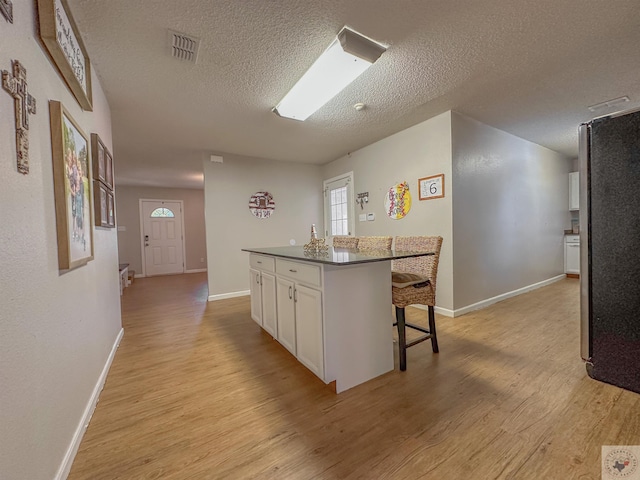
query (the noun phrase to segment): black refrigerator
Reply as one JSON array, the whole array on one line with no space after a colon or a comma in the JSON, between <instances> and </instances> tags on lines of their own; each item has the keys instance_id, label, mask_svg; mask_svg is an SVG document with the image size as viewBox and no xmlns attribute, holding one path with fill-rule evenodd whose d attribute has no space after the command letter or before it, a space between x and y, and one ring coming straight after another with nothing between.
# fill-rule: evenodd
<instances>
[{"instance_id":1,"label":"black refrigerator","mask_svg":"<svg viewBox=\"0 0 640 480\"><path fill-rule=\"evenodd\" d=\"M597 118L580 126L579 170L580 174L580 198L581 282L581 354L586 363L588 375L592 378L640 393L640 109Z\"/></svg>"}]
</instances>

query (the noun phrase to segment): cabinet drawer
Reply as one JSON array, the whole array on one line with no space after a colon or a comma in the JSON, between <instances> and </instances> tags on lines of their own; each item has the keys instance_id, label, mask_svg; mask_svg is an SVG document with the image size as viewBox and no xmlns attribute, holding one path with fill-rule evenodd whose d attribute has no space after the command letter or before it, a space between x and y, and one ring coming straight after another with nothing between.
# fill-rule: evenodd
<instances>
[{"instance_id":1,"label":"cabinet drawer","mask_svg":"<svg viewBox=\"0 0 640 480\"><path fill-rule=\"evenodd\" d=\"M273 257L263 256L265 255L250 254L250 265L251 267L259 270L271 272L275 272L275 262Z\"/></svg>"},{"instance_id":2,"label":"cabinet drawer","mask_svg":"<svg viewBox=\"0 0 640 480\"><path fill-rule=\"evenodd\" d=\"M276 260L276 273L290 278L296 281L316 286L321 286L321 279L320 266L313 265L302 263L294 262L278 258Z\"/></svg>"},{"instance_id":3,"label":"cabinet drawer","mask_svg":"<svg viewBox=\"0 0 640 480\"><path fill-rule=\"evenodd\" d=\"M568 243L578 243L580 242L580 238L579 235L566 235L565 238L565 242Z\"/></svg>"}]
</instances>

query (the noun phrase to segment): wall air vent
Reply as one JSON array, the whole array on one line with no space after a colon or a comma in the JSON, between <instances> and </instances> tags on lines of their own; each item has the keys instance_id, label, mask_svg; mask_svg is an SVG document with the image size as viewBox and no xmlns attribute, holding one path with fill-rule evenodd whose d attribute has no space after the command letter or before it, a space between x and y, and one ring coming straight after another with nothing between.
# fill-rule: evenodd
<instances>
[{"instance_id":1,"label":"wall air vent","mask_svg":"<svg viewBox=\"0 0 640 480\"><path fill-rule=\"evenodd\" d=\"M200 42L200 39L178 32L172 30L168 30L168 40L169 54L173 57L193 63L196 63Z\"/></svg>"}]
</instances>

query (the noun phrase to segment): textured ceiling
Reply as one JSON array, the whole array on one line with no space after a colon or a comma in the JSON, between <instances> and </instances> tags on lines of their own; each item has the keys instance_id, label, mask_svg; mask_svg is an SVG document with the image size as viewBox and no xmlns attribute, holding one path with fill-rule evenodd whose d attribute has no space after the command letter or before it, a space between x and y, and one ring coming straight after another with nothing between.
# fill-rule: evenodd
<instances>
[{"instance_id":1,"label":"textured ceiling","mask_svg":"<svg viewBox=\"0 0 640 480\"><path fill-rule=\"evenodd\" d=\"M202 188L202 161L213 153L322 164L450 109L570 156L577 156L577 125L596 116L585 107L627 94L632 101L623 108L640 107L640 7L637 0L225 0L67 0L111 106L116 177L119 184ZM370 69L304 123L277 117L270 111L345 25L390 46ZM198 62L194 66L167 55L167 28L201 38ZM368 106L360 112L352 107L359 101Z\"/></svg>"}]
</instances>

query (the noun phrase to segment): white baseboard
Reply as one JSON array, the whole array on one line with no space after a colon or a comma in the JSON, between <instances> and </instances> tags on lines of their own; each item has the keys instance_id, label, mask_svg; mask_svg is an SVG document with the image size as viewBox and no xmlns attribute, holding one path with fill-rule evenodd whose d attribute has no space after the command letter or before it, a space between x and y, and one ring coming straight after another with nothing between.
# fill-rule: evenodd
<instances>
[{"instance_id":1,"label":"white baseboard","mask_svg":"<svg viewBox=\"0 0 640 480\"><path fill-rule=\"evenodd\" d=\"M435 309L435 313L437 313L447 317L455 317L455 311L436 306L435 305L434 311Z\"/></svg>"},{"instance_id":2,"label":"white baseboard","mask_svg":"<svg viewBox=\"0 0 640 480\"><path fill-rule=\"evenodd\" d=\"M227 293L223 294L209 295L208 297L208 301L214 301L232 298L243 296L247 296L250 295L250 290L245 290L247 291L240 291Z\"/></svg>"},{"instance_id":3,"label":"white baseboard","mask_svg":"<svg viewBox=\"0 0 640 480\"><path fill-rule=\"evenodd\" d=\"M452 310L441 307L435 306L434 309L435 313L437 313L447 317L454 317L454 311ZM414 304L416 305L411 305L412 308L416 308L422 310L428 310L428 307L426 305Z\"/></svg>"},{"instance_id":4,"label":"white baseboard","mask_svg":"<svg viewBox=\"0 0 640 480\"><path fill-rule=\"evenodd\" d=\"M566 278L566 274L563 274L513 291L512 291L475 303L459 309L454 310L446 309L441 307L435 306L435 312L447 317L458 317L475 310L481 309L498 302L536 289ZM412 305L412 307L427 311L427 306L421 305Z\"/></svg>"},{"instance_id":5,"label":"white baseboard","mask_svg":"<svg viewBox=\"0 0 640 480\"><path fill-rule=\"evenodd\" d=\"M453 311L453 317L458 317L475 310L481 309L498 302L542 287L557 282L567 277L564 273L546 280L527 286L481 301Z\"/></svg>"},{"instance_id":6,"label":"white baseboard","mask_svg":"<svg viewBox=\"0 0 640 480\"><path fill-rule=\"evenodd\" d=\"M116 352L124 333L122 327L117 336L111 351L95 386L88 403L63 460L53 480L65 480L68 476L85 432L88 426L96 407L108 373Z\"/></svg>"},{"instance_id":7,"label":"white baseboard","mask_svg":"<svg viewBox=\"0 0 640 480\"><path fill-rule=\"evenodd\" d=\"M183 272L177 274L179 274L183 273L187 274L192 273L198 273L207 272L207 269L205 268L203 269L194 269L186 270ZM136 273L134 277L137 278L144 278L147 276L141 273Z\"/></svg>"}]
</instances>

